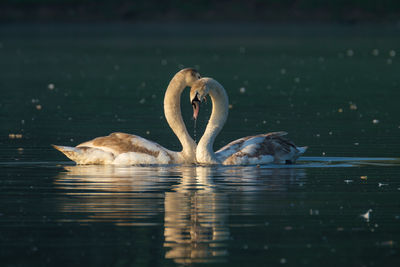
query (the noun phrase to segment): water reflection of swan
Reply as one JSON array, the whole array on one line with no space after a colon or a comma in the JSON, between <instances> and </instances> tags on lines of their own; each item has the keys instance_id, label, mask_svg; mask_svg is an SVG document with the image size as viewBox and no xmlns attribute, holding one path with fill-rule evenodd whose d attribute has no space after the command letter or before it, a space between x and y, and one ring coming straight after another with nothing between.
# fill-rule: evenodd
<instances>
[{"instance_id":1,"label":"water reflection of swan","mask_svg":"<svg viewBox=\"0 0 400 267\"><path fill-rule=\"evenodd\" d=\"M293 184L301 182L305 176L304 169L267 169L252 167L236 167L166 166L146 167L90 166L78 166L65 167L65 172L61 172L54 181L60 195L58 206L60 211L68 214L63 221L77 221L81 223L109 222L119 226L149 226L160 225L164 231L164 240L163 245L167 250L164 257L181 264L187 264L199 262L218 262L225 261L229 252L229 245L231 241L231 233L230 229L233 225L240 226L237 221L230 222L231 215L259 216L267 210L273 212L280 208L264 202L265 191L271 192L280 190L280 196L284 198L284 193ZM164 219L160 221L160 214ZM237 199L233 203L232 198Z\"/></svg>"},{"instance_id":2,"label":"water reflection of swan","mask_svg":"<svg viewBox=\"0 0 400 267\"><path fill-rule=\"evenodd\" d=\"M221 130L228 116L228 97L224 88L218 82L211 78L202 78L194 83L191 89L190 95L190 99L194 109L194 117L196 120L199 110L199 103L208 95L210 95L213 105L211 116L204 133L198 144L196 152L196 158L197 162L206 164L243 165L256 164L285 163L294 163L298 157L306 151L307 147L298 147L292 142L282 137L286 132L280 132L263 134L241 138L228 144L214 154L213 147L215 138Z\"/></svg>"},{"instance_id":3,"label":"water reflection of swan","mask_svg":"<svg viewBox=\"0 0 400 267\"><path fill-rule=\"evenodd\" d=\"M121 164L125 165L138 164L163 164L186 163L195 163L195 151L196 145L194 141L188 133L182 118L180 106L180 97L182 92L187 86L191 86L196 80L200 78L200 74L196 70L188 68L180 71L173 77L166 91L164 101L164 111L167 122L178 138L183 148L182 152L177 152L169 150L156 143L135 135L123 133L113 133L105 137L99 137L81 144L75 147L53 146L63 153L69 158L79 164Z\"/></svg>"},{"instance_id":4,"label":"water reflection of swan","mask_svg":"<svg viewBox=\"0 0 400 267\"><path fill-rule=\"evenodd\" d=\"M68 197L62 199L59 209L64 212L71 213L76 213L80 216L73 216L74 220L81 222L112 222L118 225L128 225L135 224L140 225L144 219L146 223L151 224L151 219L160 212L160 208L163 204L163 197L159 190L164 190L169 187L169 178L173 173L161 167L157 168L143 167L125 167L90 165L78 165L65 167L66 172L61 172L55 181L57 189L62 190L62 194Z\"/></svg>"},{"instance_id":5,"label":"water reflection of swan","mask_svg":"<svg viewBox=\"0 0 400 267\"><path fill-rule=\"evenodd\" d=\"M186 264L200 262L211 262L224 261L227 254L227 240L229 240L229 229L227 225L228 211L227 193L217 192L213 183L212 170L206 167L198 167L184 170L183 169L181 182L175 186L173 191L165 193L165 221L164 228L165 242L164 246L170 248L164 257L174 259L176 263Z\"/></svg>"}]
</instances>

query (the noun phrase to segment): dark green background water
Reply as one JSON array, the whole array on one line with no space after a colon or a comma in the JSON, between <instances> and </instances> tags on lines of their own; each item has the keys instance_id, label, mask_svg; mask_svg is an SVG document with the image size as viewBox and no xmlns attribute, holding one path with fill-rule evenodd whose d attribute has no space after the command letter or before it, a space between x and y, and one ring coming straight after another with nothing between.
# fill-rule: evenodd
<instances>
[{"instance_id":1,"label":"dark green background water","mask_svg":"<svg viewBox=\"0 0 400 267\"><path fill-rule=\"evenodd\" d=\"M1 259L7 266L68 264L115 265L169 265L207 261L216 265L311 265L394 266L399 263L400 169L397 160L386 161L383 157L398 158L400 125L398 102L400 94L399 28L385 25L346 26L342 25L258 25L138 24L86 25L76 24L30 25L2 24L0 28L0 230ZM258 133L285 130L296 144L309 146L306 156L295 168L257 167L209 168L186 166L114 168L73 166L58 152L51 149L50 144L73 145L115 131L137 134L175 150L181 149L163 117L163 95L170 78L182 67L196 67L202 75L217 79L228 91L232 107L228 121L216 142L215 149L237 138ZM194 133L188 91L182 97L183 114L190 133ZM210 102L201 112L196 135L200 137L211 109ZM368 160L359 165L357 157L378 157L378 163ZM339 157L339 164L330 163L325 156ZM373 209L368 222L359 215ZM22 138L12 138L13 134L22 134Z\"/></svg>"}]
</instances>

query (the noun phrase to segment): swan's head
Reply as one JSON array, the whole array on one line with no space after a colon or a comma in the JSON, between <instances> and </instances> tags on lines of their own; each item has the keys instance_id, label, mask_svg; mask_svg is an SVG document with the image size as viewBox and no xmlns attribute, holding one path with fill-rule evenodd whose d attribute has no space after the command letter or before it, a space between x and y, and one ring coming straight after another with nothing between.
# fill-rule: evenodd
<instances>
[{"instance_id":1,"label":"swan's head","mask_svg":"<svg viewBox=\"0 0 400 267\"><path fill-rule=\"evenodd\" d=\"M207 86L207 85L210 80L210 78L201 78L194 83L191 88L190 95L190 100L193 107L193 118L196 120L198 116L201 102L206 101L206 97L209 93L209 86Z\"/></svg>"},{"instance_id":2,"label":"swan's head","mask_svg":"<svg viewBox=\"0 0 400 267\"><path fill-rule=\"evenodd\" d=\"M195 69L191 68L184 68L186 69L182 69L179 73L182 73L180 74L184 75L184 79L187 85L191 87L193 84L195 82L201 78L201 76L199 72Z\"/></svg>"}]
</instances>

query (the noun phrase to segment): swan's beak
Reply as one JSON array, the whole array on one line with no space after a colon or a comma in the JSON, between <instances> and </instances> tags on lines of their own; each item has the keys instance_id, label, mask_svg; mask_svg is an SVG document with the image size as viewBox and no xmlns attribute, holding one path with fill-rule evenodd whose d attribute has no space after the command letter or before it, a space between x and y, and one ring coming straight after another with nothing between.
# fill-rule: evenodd
<instances>
[{"instance_id":1,"label":"swan's beak","mask_svg":"<svg viewBox=\"0 0 400 267\"><path fill-rule=\"evenodd\" d=\"M200 108L200 102L195 100L192 101L193 111L193 119L196 120L198 116Z\"/></svg>"},{"instance_id":2,"label":"swan's beak","mask_svg":"<svg viewBox=\"0 0 400 267\"><path fill-rule=\"evenodd\" d=\"M198 96L197 92L196 94L192 101L193 113L193 119L196 120L198 116L200 108L200 101L198 97Z\"/></svg>"}]
</instances>

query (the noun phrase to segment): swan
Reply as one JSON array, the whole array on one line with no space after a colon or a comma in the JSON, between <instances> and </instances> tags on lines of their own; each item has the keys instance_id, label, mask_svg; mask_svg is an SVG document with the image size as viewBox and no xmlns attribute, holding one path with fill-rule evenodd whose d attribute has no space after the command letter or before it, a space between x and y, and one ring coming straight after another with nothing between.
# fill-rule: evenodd
<instances>
[{"instance_id":1,"label":"swan","mask_svg":"<svg viewBox=\"0 0 400 267\"><path fill-rule=\"evenodd\" d=\"M112 133L108 136L98 137L94 139L80 144L75 147L53 145L54 148L62 152L70 159L74 161L78 164L104 164L124 165L147 164L170 164L195 163L195 155L196 143L188 133L181 114L180 103L180 98L181 94L186 87L191 85L197 80L201 78L200 74L194 69L187 68L177 72L170 82L166 91L164 99L164 110L165 116L169 125L179 140L182 146L182 151L178 152L169 150L154 142L138 136L119 132Z\"/></svg>"},{"instance_id":2,"label":"swan","mask_svg":"<svg viewBox=\"0 0 400 267\"><path fill-rule=\"evenodd\" d=\"M306 151L307 147L298 147L292 142L283 137L287 132L275 132L245 137L241 138L230 143L223 147L215 153L213 151L213 145L216 137L221 130L227 119L229 106L227 93L221 84L211 78L201 78L195 82L191 88L190 94L190 98L193 108L193 118L196 120L198 116L201 102L209 95L212 101L212 113L208 123L206 129L197 146L196 153L196 159L198 163L203 164L243 165L279 163L294 163L298 157Z\"/></svg>"}]
</instances>

